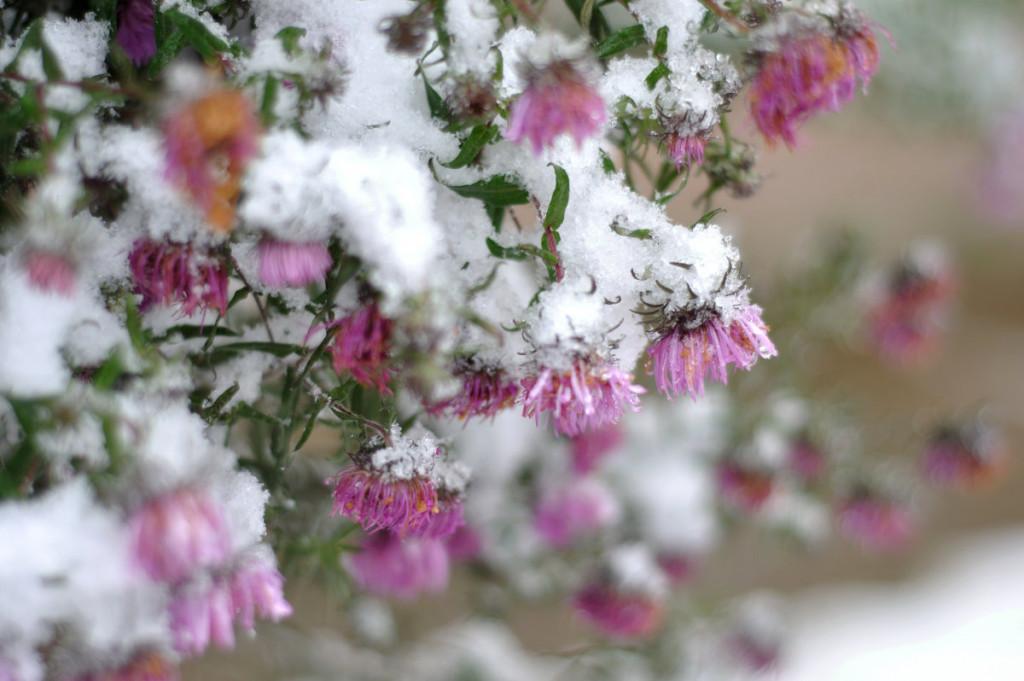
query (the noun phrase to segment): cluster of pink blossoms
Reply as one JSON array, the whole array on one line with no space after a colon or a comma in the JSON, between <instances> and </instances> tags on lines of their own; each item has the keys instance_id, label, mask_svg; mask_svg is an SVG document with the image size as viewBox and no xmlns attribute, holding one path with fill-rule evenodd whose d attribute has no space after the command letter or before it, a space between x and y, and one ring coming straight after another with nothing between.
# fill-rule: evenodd
<instances>
[{"instance_id":1,"label":"cluster of pink blossoms","mask_svg":"<svg viewBox=\"0 0 1024 681\"><path fill-rule=\"evenodd\" d=\"M767 334L768 330L761 317L761 308L755 305L747 305L739 311L727 326L718 314L710 314L695 326L688 325L685 319L660 336L647 351L651 360L651 369L658 389L667 396L687 394L695 398L704 394L704 379L709 376L724 385L728 380L727 366L732 365L748 371L759 358L773 357L778 353Z\"/></svg>"},{"instance_id":2,"label":"cluster of pink blossoms","mask_svg":"<svg viewBox=\"0 0 1024 681\"><path fill-rule=\"evenodd\" d=\"M155 305L170 305L179 304L182 312L190 317L195 311L214 309L225 315L228 303L228 273L223 261L206 254L200 255L195 252L191 244L179 244L141 239L136 241L129 256L130 269L136 292L142 296L140 307L143 311Z\"/></svg>"},{"instance_id":3,"label":"cluster of pink blossoms","mask_svg":"<svg viewBox=\"0 0 1024 681\"><path fill-rule=\"evenodd\" d=\"M816 112L836 111L854 98L858 82L865 88L876 73L879 62L879 51L874 33L864 18L851 12L845 12L834 20L835 25L828 31L801 31L783 38L777 49L759 56L758 69L750 88L750 108L753 119L766 140L774 142L780 139L792 147L796 142L796 128Z\"/></svg>"},{"instance_id":4,"label":"cluster of pink blossoms","mask_svg":"<svg viewBox=\"0 0 1024 681\"><path fill-rule=\"evenodd\" d=\"M550 412L555 432L563 435L576 436L617 422L627 407L634 411L639 411L639 396L645 392L642 387L633 383L632 375L612 364L598 360L576 359L570 371L557 371L550 368L541 368L537 374L522 380L523 399L523 416L535 418L539 422L543 414Z\"/></svg>"}]
</instances>

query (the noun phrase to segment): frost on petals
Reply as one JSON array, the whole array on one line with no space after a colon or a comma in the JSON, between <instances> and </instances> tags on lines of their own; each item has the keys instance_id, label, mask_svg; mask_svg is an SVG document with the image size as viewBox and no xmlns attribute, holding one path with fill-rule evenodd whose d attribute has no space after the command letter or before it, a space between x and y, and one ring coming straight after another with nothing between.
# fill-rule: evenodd
<instances>
[{"instance_id":1,"label":"frost on petals","mask_svg":"<svg viewBox=\"0 0 1024 681\"><path fill-rule=\"evenodd\" d=\"M228 273L223 261L208 254L201 254L195 251L191 244L179 244L141 239L134 244L129 257L129 265L136 292L142 295L140 307L143 311L155 305L180 305L183 313L190 316L197 310L216 309L223 315L227 313L228 295Z\"/></svg>"},{"instance_id":2,"label":"frost on petals","mask_svg":"<svg viewBox=\"0 0 1024 681\"><path fill-rule=\"evenodd\" d=\"M748 305L741 309L728 326L718 314L707 315L699 325L691 326L684 321L660 336L648 350L651 362L651 368L658 390L668 396L687 394L695 398L703 395L705 378L709 377L723 384L728 382L727 366L732 365L748 371L760 358L774 357L778 352L766 333L768 329L761 318L761 308L755 305Z\"/></svg>"},{"instance_id":3,"label":"frost on petals","mask_svg":"<svg viewBox=\"0 0 1024 681\"><path fill-rule=\"evenodd\" d=\"M548 368L541 368L536 375L523 379L523 414L539 421L544 413L550 412L555 433L573 436L617 422L627 407L635 412L639 410L639 396L645 392L641 386L634 384L632 375L609 363L598 360L576 359L570 371L558 371Z\"/></svg>"},{"instance_id":4,"label":"frost on petals","mask_svg":"<svg viewBox=\"0 0 1024 681\"><path fill-rule=\"evenodd\" d=\"M316 242L291 242L278 240L270 237L264 237L259 244L259 275L262 283L271 288L292 287L300 287L322 279L331 266L332 260L326 244Z\"/></svg>"},{"instance_id":5,"label":"frost on petals","mask_svg":"<svg viewBox=\"0 0 1024 681\"><path fill-rule=\"evenodd\" d=\"M383 532L369 536L365 539L359 552L346 556L344 564L360 587L380 596L402 599L412 599L423 593L437 593L448 585L449 571L448 553L443 542L432 538L401 538L392 532Z\"/></svg>"},{"instance_id":6,"label":"frost on petals","mask_svg":"<svg viewBox=\"0 0 1024 681\"><path fill-rule=\"evenodd\" d=\"M187 577L196 569L218 565L226 559L230 550L230 540L221 510L203 492L184 489L163 495L149 501L136 511L131 521L134 553L139 565L152 579L175 583Z\"/></svg>"},{"instance_id":7,"label":"frost on petals","mask_svg":"<svg viewBox=\"0 0 1024 681\"><path fill-rule=\"evenodd\" d=\"M330 348L334 370L338 373L349 372L356 381L365 386L374 387L383 394L391 394L387 385L392 375L388 366L390 345L393 326L392 321L381 314L378 305L374 302L365 305L355 312L330 324L335 330L334 340Z\"/></svg>"}]
</instances>

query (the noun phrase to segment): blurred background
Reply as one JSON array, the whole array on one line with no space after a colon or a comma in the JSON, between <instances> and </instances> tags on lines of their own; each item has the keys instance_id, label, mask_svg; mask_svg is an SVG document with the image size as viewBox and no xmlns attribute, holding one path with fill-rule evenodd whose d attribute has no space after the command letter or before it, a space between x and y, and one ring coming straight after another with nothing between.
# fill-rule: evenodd
<instances>
[{"instance_id":1,"label":"blurred background","mask_svg":"<svg viewBox=\"0 0 1024 681\"><path fill-rule=\"evenodd\" d=\"M911 542L895 554L875 555L835 539L808 550L768 539L763 532L736 532L722 548L710 556L689 587L692 599L715 601L766 590L783 597L782 614L790 633L778 665L766 676L785 680L824 679L1018 679L1024 652L1024 469L1016 459L1024 440L1024 166L1024 8L1012 1L875 0L857 3L893 35L872 93L838 115L820 117L806 127L798 149L758 149L759 188L752 197L721 202L727 212L716 220L736 236L757 301L765 307L773 331L791 335L801 319L773 320L773 309L795 275L813 266L845 234L866 254L867 268L887 269L922 241L943 245L956 280L951 314L932 355L910 366L885 361L863 343L861 321L853 312L827 345L792 361L810 363L801 388L810 396L856 406L858 420L871 426L863 441L867 454L912 472L921 454L921 441L938 422L982 415L1002 432L1009 463L988 485L963 492L916 492L912 501L921 521ZM375 651L357 651L343 640L353 624L323 592L292 579L297 616L285 626L266 628L256 642L244 642L232 654L214 653L185 666L186 679L363 678L359 669L376 665ZM524 649L549 653L578 638L579 625L560 603L513 612L508 621ZM399 629L409 636L460 619L459 585L445 598L425 599L398 610ZM560 657L538 665L510 657L504 670L509 678L557 679L572 662ZM691 223L704 211L692 205L697 189L676 199L670 212L679 223ZM737 137L754 141L755 131L739 101L731 122ZM463 643L483 655L495 641L468 640Z\"/></svg>"}]
</instances>

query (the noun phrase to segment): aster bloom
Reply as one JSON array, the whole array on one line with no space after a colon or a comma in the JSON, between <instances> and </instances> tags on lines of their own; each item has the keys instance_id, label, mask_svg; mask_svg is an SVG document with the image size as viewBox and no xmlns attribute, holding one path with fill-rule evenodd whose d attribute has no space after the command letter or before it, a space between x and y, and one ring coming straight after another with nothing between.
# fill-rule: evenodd
<instances>
[{"instance_id":1,"label":"aster bloom","mask_svg":"<svg viewBox=\"0 0 1024 681\"><path fill-rule=\"evenodd\" d=\"M233 621L235 611L230 586L221 579L217 579L207 588L187 588L175 595L169 608L170 626L176 651L187 656L199 655L212 644L222 649L234 648L235 641Z\"/></svg>"},{"instance_id":2,"label":"aster bloom","mask_svg":"<svg viewBox=\"0 0 1024 681\"><path fill-rule=\"evenodd\" d=\"M919 263L911 256L896 269L882 295L868 312L868 322L871 341L883 357L900 364L910 364L925 358L934 350L947 316L954 288L953 276L944 263Z\"/></svg>"},{"instance_id":3,"label":"aster bloom","mask_svg":"<svg viewBox=\"0 0 1024 681\"><path fill-rule=\"evenodd\" d=\"M391 394L387 385L392 375L387 365L389 358L389 346L394 322L381 315L378 305L374 302L366 305L350 315L334 322L330 326L336 329L334 340L330 348L333 368L338 373L349 372L356 381L367 387L374 387L383 394Z\"/></svg>"},{"instance_id":4,"label":"aster bloom","mask_svg":"<svg viewBox=\"0 0 1024 681\"><path fill-rule=\"evenodd\" d=\"M682 135L675 133L670 133L667 138L666 144L669 157L679 170L684 166L689 168L703 163L707 141L703 135Z\"/></svg>"},{"instance_id":5,"label":"aster bloom","mask_svg":"<svg viewBox=\"0 0 1024 681\"><path fill-rule=\"evenodd\" d=\"M543 68L531 68L527 76L527 86L511 108L506 138L514 142L529 140L535 154L539 154L545 147L549 147L558 135L569 133L579 147L585 139L597 134L607 117L604 101L571 59L556 59Z\"/></svg>"},{"instance_id":6,"label":"aster bloom","mask_svg":"<svg viewBox=\"0 0 1024 681\"><path fill-rule=\"evenodd\" d=\"M748 304L740 310L727 325L718 314L700 315L695 323L685 319L663 334L648 349L652 370L658 390L669 397L686 393L695 398L704 394L704 379L708 376L725 385L728 381L727 368L730 364L747 371L761 358L774 357L778 352L766 333L768 329L761 317L761 307Z\"/></svg>"},{"instance_id":7,"label":"aster bloom","mask_svg":"<svg viewBox=\"0 0 1024 681\"><path fill-rule=\"evenodd\" d=\"M194 251L191 244L178 244L141 239L136 241L129 255L129 265L136 292L142 295L140 309L144 311L156 304L168 305L179 304L183 313L190 316L197 310L217 309L222 315L227 313L228 295L228 273L223 261Z\"/></svg>"},{"instance_id":8,"label":"aster bloom","mask_svg":"<svg viewBox=\"0 0 1024 681\"><path fill-rule=\"evenodd\" d=\"M23 263L28 278L33 287L41 291L54 293L69 298L74 292L76 280L76 272L73 263L66 257L60 254L41 250L32 250L24 256Z\"/></svg>"},{"instance_id":9,"label":"aster bloom","mask_svg":"<svg viewBox=\"0 0 1024 681\"><path fill-rule=\"evenodd\" d=\"M967 427L944 427L939 429L931 439L922 457L922 471L925 479L934 484L955 489L969 489L989 482L1006 468L1006 453L1001 441L995 432L978 424L973 424Z\"/></svg>"},{"instance_id":10,"label":"aster bloom","mask_svg":"<svg viewBox=\"0 0 1024 681\"><path fill-rule=\"evenodd\" d=\"M742 466L732 461L725 461L719 465L717 471L718 489L723 500L729 507L749 514L753 514L760 510L771 496L774 486L773 479L768 473Z\"/></svg>"},{"instance_id":11,"label":"aster bloom","mask_svg":"<svg viewBox=\"0 0 1024 681\"><path fill-rule=\"evenodd\" d=\"M259 275L262 283L272 288L291 287L300 287L322 279L333 263L326 244L316 242L295 242L283 241L264 236L259 245Z\"/></svg>"},{"instance_id":12,"label":"aster bloom","mask_svg":"<svg viewBox=\"0 0 1024 681\"><path fill-rule=\"evenodd\" d=\"M230 539L221 510L200 491L183 489L153 498L135 512L130 522L134 553L139 564L152 579L173 583L179 582L197 569L221 564L229 555Z\"/></svg>"},{"instance_id":13,"label":"aster bloom","mask_svg":"<svg viewBox=\"0 0 1024 681\"><path fill-rule=\"evenodd\" d=\"M777 49L759 56L758 69L750 88L751 115L769 144L781 139L789 146L796 144L796 128L814 114L825 111L837 111L854 98L858 81L865 89L878 69L879 53L875 35L862 16L846 11L834 20L834 26L828 30L805 30L783 38Z\"/></svg>"},{"instance_id":14,"label":"aster bloom","mask_svg":"<svg viewBox=\"0 0 1024 681\"><path fill-rule=\"evenodd\" d=\"M615 499L605 487L594 480L577 480L545 496L536 507L534 514L534 528L544 541L553 548L566 548L580 537L590 534L611 522L617 517L619 509Z\"/></svg>"},{"instance_id":15,"label":"aster bloom","mask_svg":"<svg viewBox=\"0 0 1024 681\"><path fill-rule=\"evenodd\" d=\"M478 368L466 367L457 367L456 374L461 376L462 384L461 391L452 398L427 406L427 412L435 416L449 414L461 420L466 420L471 417L493 418L498 412L514 405L519 393L519 386L515 381L508 378L502 369L488 367Z\"/></svg>"},{"instance_id":16,"label":"aster bloom","mask_svg":"<svg viewBox=\"0 0 1024 681\"><path fill-rule=\"evenodd\" d=\"M660 553L656 558L657 563L671 584L677 586L689 581L696 572L696 563L694 559L689 556L677 553Z\"/></svg>"},{"instance_id":17,"label":"aster bloom","mask_svg":"<svg viewBox=\"0 0 1024 681\"><path fill-rule=\"evenodd\" d=\"M612 423L599 428L590 430L572 438L571 443L572 471L578 475L585 475L596 469L600 462L622 442L623 438L622 428L618 423Z\"/></svg>"},{"instance_id":18,"label":"aster bloom","mask_svg":"<svg viewBox=\"0 0 1024 681\"><path fill-rule=\"evenodd\" d=\"M365 470L357 466L345 470L328 483L333 483L333 514L347 517L357 522L368 532L376 532L382 530L393 530L406 533L420 531L427 526L438 505L437 493L431 482L426 478L392 479L375 471Z\"/></svg>"},{"instance_id":19,"label":"aster bloom","mask_svg":"<svg viewBox=\"0 0 1024 681\"><path fill-rule=\"evenodd\" d=\"M155 21L155 10L153 0L121 0L118 11L118 30L116 36L116 41L137 67L152 59L156 52Z\"/></svg>"},{"instance_id":20,"label":"aster bloom","mask_svg":"<svg viewBox=\"0 0 1024 681\"><path fill-rule=\"evenodd\" d=\"M573 436L617 422L627 406L634 412L639 410L639 395L646 391L640 386L634 384L632 375L611 364L599 360L593 361L580 358L575 360L570 371L558 371L544 367L535 375L522 380L523 416L535 418L538 423L545 412L551 412L555 433Z\"/></svg>"},{"instance_id":21,"label":"aster bloom","mask_svg":"<svg viewBox=\"0 0 1024 681\"><path fill-rule=\"evenodd\" d=\"M429 538L401 538L392 532L382 532L369 536L365 539L359 552L345 556L344 565L360 587L376 595L406 600L414 598L424 593L438 593L448 585L449 571L448 554L442 541Z\"/></svg>"},{"instance_id":22,"label":"aster bloom","mask_svg":"<svg viewBox=\"0 0 1024 681\"><path fill-rule=\"evenodd\" d=\"M256 616L276 622L292 614L292 607L285 598L283 592L284 578L269 560L257 559L242 565L231 574L229 581L229 588L233 611L241 626L248 631L253 630Z\"/></svg>"},{"instance_id":23,"label":"aster bloom","mask_svg":"<svg viewBox=\"0 0 1024 681\"><path fill-rule=\"evenodd\" d=\"M891 551L903 547L909 540L913 532L913 521L909 509L900 503L867 494L861 494L853 497L841 505L838 515L840 529L848 537L867 549L877 551Z\"/></svg>"},{"instance_id":24,"label":"aster bloom","mask_svg":"<svg viewBox=\"0 0 1024 681\"><path fill-rule=\"evenodd\" d=\"M605 581L597 581L587 585L573 597L573 607L581 617L601 632L612 638L626 640L646 638L655 632L661 624L664 614L662 604L653 597L645 593L620 591Z\"/></svg>"},{"instance_id":25,"label":"aster bloom","mask_svg":"<svg viewBox=\"0 0 1024 681\"><path fill-rule=\"evenodd\" d=\"M166 159L166 174L169 180L181 187L204 212L208 222L215 231L223 233L231 230L234 224L236 202L240 193L242 175L249 160L255 155L258 145L259 125L251 105L240 91L226 89L217 91L193 101L170 116L164 124Z\"/></svg>"}]
</instances>

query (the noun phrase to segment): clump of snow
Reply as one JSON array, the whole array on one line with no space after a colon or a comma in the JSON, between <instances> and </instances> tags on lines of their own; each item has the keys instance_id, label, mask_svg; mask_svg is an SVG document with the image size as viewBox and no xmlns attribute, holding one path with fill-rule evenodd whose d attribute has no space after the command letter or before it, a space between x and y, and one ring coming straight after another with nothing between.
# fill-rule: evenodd
<instances>
[{"instance_id":1,"label":"clump of snow","mask_svg":"<svg viewBox=\"0 0 1024 681\"><path fill-rule=\"evenodd\" d=\"M419 428L409 436L403 435L398 424L392 424L390 431L390 444L373 452L370 460L373 467L393 478L401 480L430 477L437 461L442 455L440 443L433 434L423 428Z\"/></svg>"}]
</instances>

